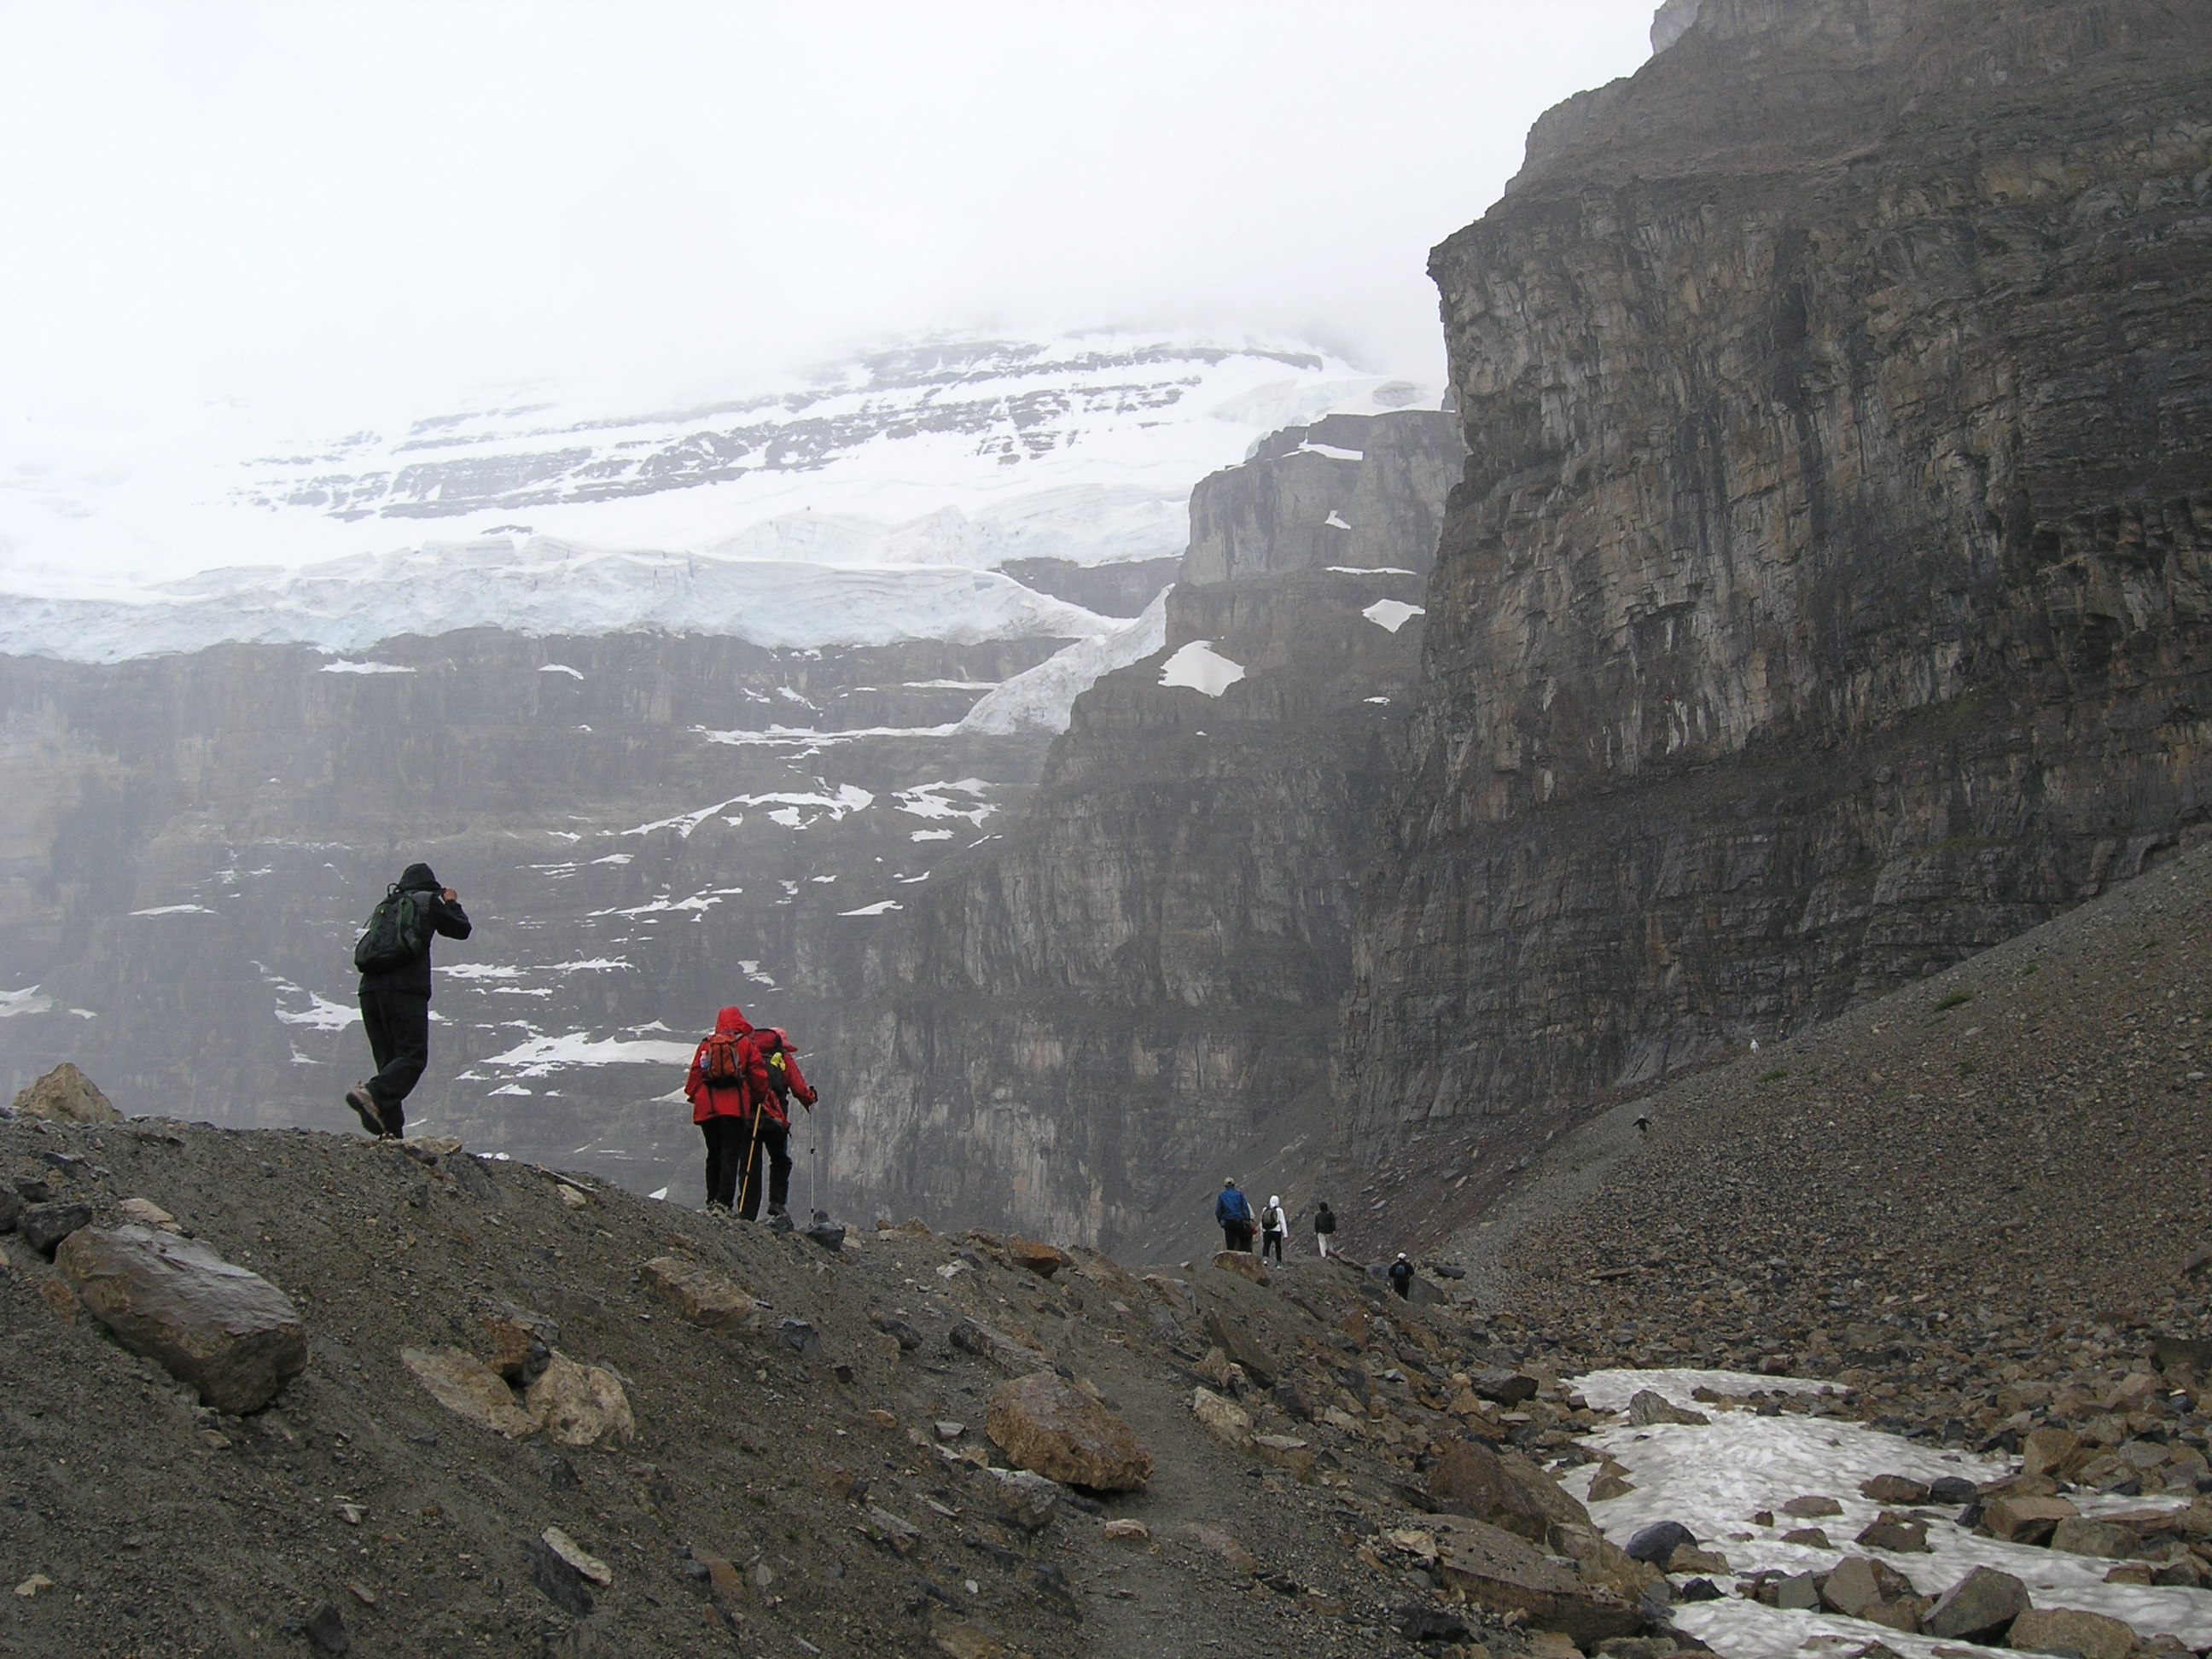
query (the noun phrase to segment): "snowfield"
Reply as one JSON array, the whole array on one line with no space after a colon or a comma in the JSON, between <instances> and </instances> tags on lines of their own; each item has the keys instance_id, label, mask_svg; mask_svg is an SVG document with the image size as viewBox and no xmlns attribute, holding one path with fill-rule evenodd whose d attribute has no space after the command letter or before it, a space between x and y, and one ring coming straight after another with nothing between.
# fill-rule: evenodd
<instances>
[{"instance_id":1,"label":"snowfield","mask_svg":"<svg viewBox=\"0 0 2212 1659\"><path fill-rule=\"evenodd\" d=\"M1986 1483L2012 1472L2011 1464L1926 1445L1843 1420L1788 1414L1769 1417L1692 1401L1696 1387L1738 1396L1762 1390L1817 1395L1828 1385L1807 1381L1707 1370L1602 1370L1571 1382L1595 1410L1623 1411L1634 1393L1645 1389L1711 1418L1711 1424L1607 1426L1582 1441L1626 1467L1632 1492L1589 1506L1592 1517L1613 1543L1623 1545L1644 1525L1670 1519L1688 1527L1704 1548L1723 1553L1733 1573L1710 1575L1726 1590L1736 1577L1768 1568L1791 1574L1832 1570L1844 1557L1862 1554L1898 1569L1921 1595L1937 1595L1980 1565L2021 1577L2038 1608L2069 1607L2124 1620L2143 1638L2170 1632L2199 1650L2212 1644L2212 1590L2104 1583L2110 1560L1985 1538L1953 1523L1957 1510L1924 1505L1931 1553L1888 1552L1851 1542L1885 1506L1860 1497L1860 1484L1884 1473L1929 1482L1949 1475ZM1959 1654L2009 1652L1906 1633L1833 1613L1779 1610L1729 1595L1720 1601L1677 1604L1674 1621L1729 1659L1790 1659L1830 1646L1843 1654L1878 1641L1910 1659L1954 1659ZM1814 1494L1835 1498L1843 1512L1815 1522L1832 1542L1829 1549L1782 1543L1782 1534L1802 1524L1778 1514L1789 1499ZM2112 1498L2075 1492L2069 1498L2087 1515L2178 1505L2176 1498ZM1563 1484L1579 1499L1597 1469L1573 1470ZM1749 1516L1758 1510L1777 1511L1772 1527L1754 1526Z\"/></svg>"}]
</instances>

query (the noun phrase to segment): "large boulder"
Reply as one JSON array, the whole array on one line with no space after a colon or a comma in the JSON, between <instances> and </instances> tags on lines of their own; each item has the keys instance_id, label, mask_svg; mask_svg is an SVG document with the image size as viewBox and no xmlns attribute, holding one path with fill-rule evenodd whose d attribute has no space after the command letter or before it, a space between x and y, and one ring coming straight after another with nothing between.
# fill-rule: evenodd
<instances>
[{"instance_id":1,"label":"large boulder","mask_svg":"<svg viewBox=\"0 0 2212 1659\"><path fill-rule=\"evenodd\" d=\"M635 1421L621 1380L604 1368L582 1364L555 1352L543 1373L530 1385L524 1403L528 1414L556 1443L574 1446L629 1441L635 1433Z\"/></svg>"},{"instance_id":2,"label":"large boulder","mask_svg":"<svg viewBox=\"0 0 2212 1659\"><path fill-rule=\"evenodd\" d=\"M106 1124L121 1121L124 1115L75 1064L64 1061L17 1093L13 1101L14 1115L58 1122L87 1124Z\"/></svg>"},{"instance_id":3,"label":"large boulder","mask_svg":"<svg viewBox=\"0 0 2212 1659\"><path fill-rule=\"evenodd\" d=\"M2135 1631L2124 1620L2090 1612L2063 1608L2039 1609L2031 1607L2016 1617L2008 1634L2008 1645L2016 1650L2077 1655L2081 1659L2126 1659L2136 1645Z\"/></svg>"},{"instance_id":4,"label":"large boulder","mask_svg":"<svg viewBox=\"0 0 2212 1659\"><path fill-rule=\"evenodd\" d=\"M130 1351L155 1359L198 1392L204 1405L238 1414L258 1410L306 1366L307 1356L303 1324L295 1306L282 1291L254 1273L228 1262L197 1241L132 1225L106 1231L82 1228L61 1241L56 1263L86 1308Z\"/></svg>"},{"instance_id":5,"label":"large boulder","mask_svg":"<svg viewBox=\"0 0 2212 1659\"><path fill-rule=\"evenodd\" d=\"M731 1279L699 1263L664 1256L646 1262L642 1270L643 1281L688 1322L707 1328L728 1331L757 1329L763 1322L757 1302Z\"/></svg>"},{"instance_id":6,"label":"large boulder","mask_svg":"<svg viewBox=\"0 0 2212 1659\"><path fill-rule=\"evenodd\" d=\"M25 1206L17 1218L16 1231L28 1245L47 1257L54 1256L60 1244L71 1235L90 1224L94 1214L89 1204L74 1200L52 1200Z\"/></svg>"},{"instance_id":7,"label":"large boulder","mask_svg":"<svg viewBox=\"0 0 2212 1659\"><path fill-rule=\"evenodd\" d=\"M398 1357L439 1403L457 1415L509 1438L521 1438L537 1431L538 1425L519 1404L501 1376L464 1349L451 1347L435 1350L401 1349Z\"/></svg>"},{"instance_id":8,"label":"large boulder","mask_svg":"<svg viewBox=\"0 0 2212 1659\"><path fill-rule=\"evenodd\" d=\"M1541 1545L1548 1543L1554 1526L1590 1526L1588 1510L1533 1463L1515 1453L1499 1454L1477 1440L1463 1440L1450 1447L1429 1474L1429 1495L1440 1510L1480 1520Z\"/></svg>"},{"instance_id":9,"label":"large boulder","mask_svg":"<svg viewBox=\"0 0 2212 1659\"><path fill-rule=\"evenodd\" d=\"M1152 1473L1152 1456L1126 1422L1051 1371L1039 1371L1001 1384L993 1395L985 1419L988 1437L1018 1466L1060 1482L1103 1491L1125 1491L1143 1488Z\"/></svg>"},{"instance_id":10,"label":"large boulder","mask_svg":"<svg viewBox=\"0 0 2212 1659\"><path fill-rule=\"evenodd\" d=\"M1072 1258L1064 1251L1051 1244L1027 1239L1017 1235L1008 1238L1006 1246L1008 1257L1012 1265L1023 1267L1047 1279L1070 1265Z\"/></svg>"},{"instance_id":11,"label":"large boulder","mask_svg":"<svg viewBox=\"0 0 2212 1659\"><path fill-rule=\"evenodd\" d=\"M1637 1604L1586 1583L1577 1572L1517 1535L1480 1521L1441 1517L1436 1523L1437 1567L1447 1587L1495 1613L1522 1612L1531 1628L1564 1632L1584 1652L1592 1652L1601 1641L1636 1632L1644 1621Z\"/></svg>"},{"instance_id":12,"label":"large boulder","mask_svg":"<svg viewBox=\"0 0 2212 1659\"><path fill-rule=\"evenodd\" d=\"M1923 1623L1923 1633L1942 1638L1969 1640L1996 1646L2015 1619L2030 1608L2030 1595L2022 1579L1988 1566L1977 1566L1942 1595Z\"/></svg>"}]
</instances>

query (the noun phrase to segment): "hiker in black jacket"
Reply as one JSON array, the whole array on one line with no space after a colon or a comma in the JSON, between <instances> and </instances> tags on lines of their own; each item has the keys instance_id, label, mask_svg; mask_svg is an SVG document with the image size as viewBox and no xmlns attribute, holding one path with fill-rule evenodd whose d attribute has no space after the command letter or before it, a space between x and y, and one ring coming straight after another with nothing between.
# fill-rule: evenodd
<instances>
[{"instance_id":1,"label":"hiker in black jacket","mask_svg":"<svg viewBox=\"0 0 2212 1659\"><path fill-rule=\"evenodd\" d=\"M427 1067L431 988L430 937L433 933L463 940L470 936L472 927L453 888L442 887L427 863L410 864L397 884L397 891L411 899L428 929L422 934L420 951L403 961L361 975L358 993L363 1023L377 1070L374 1076L348 1089L344 1098L370 1133L384 1139L398 1139L404 1131L404 1101Z\"/></svg>"}]
</instances>

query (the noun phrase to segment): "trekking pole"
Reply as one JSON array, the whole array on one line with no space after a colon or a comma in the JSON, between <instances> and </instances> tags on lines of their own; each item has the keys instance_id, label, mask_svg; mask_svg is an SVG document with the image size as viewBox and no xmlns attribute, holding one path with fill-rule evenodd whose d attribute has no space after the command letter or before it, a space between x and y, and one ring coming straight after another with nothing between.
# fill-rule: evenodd
<instances>
[{"instance_id":1,"label":"trekking pole","mask_svg":"<svg viewBox=\"0 0 2212 1659\"><path fill-rule=\"evenodd\" d=\"M743 1181L741 1184L738 1212L743 1217L748 1202L757 1161L762 1109L757 1104L752 1109L752 1132Z\"/></svg>"},{"instance_id":2,"label":"trekking pole","mask_svg":"<svg viewBox=\"0 0 2212 1659\"><path fill-rule=\"evenodd\" d=\"M808 1108L810 1132L810 1217L817 1219L821 1215L818 1206L819 1164L819 1142L821 1138L813 1108Z\"/></svg>"}]
</instances>

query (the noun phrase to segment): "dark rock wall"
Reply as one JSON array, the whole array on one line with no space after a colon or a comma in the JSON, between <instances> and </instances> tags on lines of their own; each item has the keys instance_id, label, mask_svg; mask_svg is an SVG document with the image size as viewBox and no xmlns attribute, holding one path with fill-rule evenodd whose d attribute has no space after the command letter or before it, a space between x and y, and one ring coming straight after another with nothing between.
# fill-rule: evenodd
<instances>
[{"instance_id":1,"label":"dark rock wall","mask_svg":"<svg viewBox=\"0 0 2212 1659\"><path fill-rule=\"evenodd\" d=\"M1328 1055L1349 971L1354 897L1387 795L1393 739L1418 668L1419 616L1391 630L1364 613L1380 602L1419 605L1446 491L1461 463L1453 419L1434 411L1407 411L1291 429L1194 493L1192 549L1168 604L1166 649L1103 680L1080 699L1019 826L991 859L941 872L871 956L870 994L839 1046L869 1066L837 1141L837 1179L897 1211L982 1218L1142 1254L1162 1206L1328 1094ZM1160 684L1164 665L1194 641L1247 671L1219 696Z\"/></svg>"},{"instance_id":2,"label":"dark rock wall","mask_svg":"<svg viewBox=\"0 0 2212 1659\"><path fill-rule=\"evenodd\" d=\"M1809 1020L1983 949L2124 876L2202 812L2212 760L2212 10L2199 5L1705 0L1687 33L1636 75L1548 114L1508 196L1432 256L1469 459L1450 505L1431 592L1422 706L1411 726L1384 866L1364 896L1339 1083L1359 1150L1434 1120L1547 1110Z\"/></svg>"}]
</instances>

